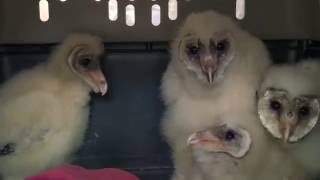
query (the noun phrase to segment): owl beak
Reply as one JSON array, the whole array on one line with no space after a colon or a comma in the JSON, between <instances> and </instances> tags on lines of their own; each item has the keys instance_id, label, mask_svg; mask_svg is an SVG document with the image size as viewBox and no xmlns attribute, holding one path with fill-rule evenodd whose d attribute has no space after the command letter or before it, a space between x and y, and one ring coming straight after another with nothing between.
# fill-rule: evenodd
<instances>
[{"instance_id":1,"label":"owl beak","mask_svg":"<svg viewBox=\"0 0 320 180\"><path fill-rule=\"evenodd\" d=\"M203 73L206 74L208 82L211 84L212 84L214 79L214 75L216 71L218 66L217 63L217 58L213 57L211 56L213 55L206 55L205 57L200 59L200 63Z\"/></svg>"},{"instance_id":2,"label":"owl beak","mask_svg":"<svg viewBox=\"0 0 320 180\"><path fill-rule=\"evenodd\" d=\"M201 131L203 132L198 132L193 134L188 138L187 143L189 146L193 146L202 147L210 151L211 150L215 150L215 151L224 149L224 146L220 139L215 136L209 131Z\"/></svg>"},{"instance_id":3,"label":"owl beak","mask_svg":"<svg viewBox=\"0 0 320 180\"><path fill-rule=\"evenodd\" d=\"M208 70L207 77L210 84L214 83L213 82L212 72L212 68L209 68Z\"/></svg>"},{"instance_id":4,"label":"owl beak","mask_svg":"<svg viewBox=\"0 0 320 180\"><path fill-rule=\"evenodd\" d=\"M285 117L282 118L283 121L281 123L281 128L280 126L282 137L282 139L284 143L288 143L288 142L291 134L292 128L293 130L297 122L297 118L295 114L291 111L290 111L285 114Z\"/></svg>"},{"instance_id":5,"label":"owl beak","mask_svg":"<svg viewBox=\"0 0 320 180\"><path fill-rule=\"evenodd\" d=\"M291 125L289 123L285 123L283 126L282 131L282 139L284 143L288 143L288 140L291 133Z\"/></svg>"},{"instance_id":6,"label":"owl beak","mask_svg":"<svg viewBox=\"0 0 320 180\"><path fill-rule=\"evenodd\" d=\"M88 71L88 76L90 77L91 81L90 85L92 89L95 93L101 93L102 96L106 94L108 87L107 81L106 80L101 70L99 69L100 70L96 70Z\"/></svg>"}]
</instances>

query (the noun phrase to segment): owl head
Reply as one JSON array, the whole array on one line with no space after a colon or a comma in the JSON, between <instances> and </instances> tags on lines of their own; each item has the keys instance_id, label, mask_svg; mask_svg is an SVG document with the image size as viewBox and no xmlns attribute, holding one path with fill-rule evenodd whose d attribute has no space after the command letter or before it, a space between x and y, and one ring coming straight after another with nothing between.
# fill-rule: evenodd
<instances>
[{"instance_id":1,"label":"owl head","mask_svg":"<svg viewBox=\"0 0 320 180\"><path fill-rule=\"evenodd\" d=\"M310 95L304 95L294 96L290 94L291 93L284 89L278 89L270 88L265 91L263 96L259 99L258 106L260 118L263 125L274 137L282 139L285 142L295 142L299 140L305 136L310 133L314 126L316 125L319 118L320 107L319 104L319 100L317 97Z\"/></svg>"},{"instance_id":2,"label":"owl head","mask_svg":"<svg viewBox=\"0 0 320 180\"><path fill-rule=\"evenodd\" d=\"M181 63L180 65L199 81L205 84L214 84L222 79L228 66L233 59L235 46L235 37L240 28L228 17L213 11L207 11L207 12L191 14L186 20L182 26L172 46L173 52L175 59Z\"/></svg>"},{"instance_id":3,"label":"owl head","mask_svg":"<svg viewBox=\"0 0 320 180\"><path fill-rule=\"evenodd\" d=\"M199 13L194 13L188 16L180 28L176 37L171 45L172 62L180 77L184 78L188 84L194 83L203 85L205 87L214 87L228 79L233 79L236 73L240 78L245 75L260 74L269 64L269 55L263 43L258 39L243 29L234 21L229 17L214 11L206 11Z\"/></svg>"},{"instance_id":4,"label":"owl head","mask_svg":"<svg viewBox=\"0 0 320 180\"><path fill-rule=\"evenodd\" d=\"M320 69L319 61L311 60L306 60L297 64L277 66L271 68L267 74L259 94L258 105L258 112L263 125L275 138L282 139L284 143L297 142L311 132L318 122L320 112L319 91L319 81L316 79L319 77Z\"/></svg>"},{"instance_id":5,"label":"owl head","mask_svg":"<svg viewBox=\"0 0 320 180\"><path fill-rule=\"evenodd\" d=\"M240 127L233 127L226 124L215 126L205 130L194 133L189 136L187 143L190 146L195 150L202 152L215 153L224 153L234 158L241 158L245 156L249 150L251 145L251 137L248 131Z\"/></svg>"}]
</instances>

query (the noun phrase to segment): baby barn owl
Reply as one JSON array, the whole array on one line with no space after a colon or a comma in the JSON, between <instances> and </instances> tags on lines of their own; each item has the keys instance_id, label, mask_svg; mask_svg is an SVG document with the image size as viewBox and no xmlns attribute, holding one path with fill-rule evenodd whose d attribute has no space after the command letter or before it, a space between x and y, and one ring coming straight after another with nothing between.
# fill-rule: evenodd
<instances>
[{"instance_id":1,"label":"baby barn owl","mask_svg":"<svg viewBox=\"0 0 320 180\"><path fill-rule=\"evenodd\" d=\"M255 94L259 87L263 75L271 63L268 52L265 47L262 41L245 31L235 22L231 18L213 11L205 11L207 12L194 13L186 18L171 46L171 60L163 76L161 88L162 97L167 107L162 123L162 127L163 133L173 152L173 157L175 169L173 180L184 180L184 174L190 163L189 151L185 142L189 135L195 132L205 129L214 125L216 119L206 117L215 117L219 114L233 112L237 110L247 112L256 112L256 101Z\"/></svg>"},{"instance_id":2,"label":"baby barn owl","mask_svg":"<svg viewBox=\"0 0 320 180\"><path fill-rule=\"evenodd\" d=\"M70 156L79 148L82 142L89 118L89 108L88 103L90 99L90 92L105 94L107 90L107 82L102 72L100 65L100 57L104 51L103 41L98 37L88 34L78 34L69 35L53 52L47 61L32 68L22 71L3 84L0 89L0 179L8 180L11 179L21 179L70 160Z\"/></svg>"},{"instance_id":3,"label":"baby barn owl","mask_svg":"<svg viewBox=\"0 0 320 180\"><path fill-rule=\"evenodd\" d=\"M319 118L320 108L319 100L320 90L317 73L320 75L320 69L317 69L318 63L310 61L303 62L305 61L292 65L273 66L267 74L261 89L258 104L258 110L262 124L275 138L281 139L285 142L297 142L311 132L317 123Z\"/></svg>"},{"instance_id":4,"label":"baby barn owl","mask_svg":"<svg viewBox=\"0 0 320 180\"><path fill-rule=\"evenodd\" d=\"M320 104L319 106L320 86L319 80L320 74L320 59L305 59L296 64L278 65L274 65L267 73L259 92L258 111L261 122L267 131L275 138L280 139L286 143L280 143L285 146L292 155L302 163L305 169L309 174L314 175L320 173L320 160L319 156L320 148L320 128L319 124Z\"/></svg>"}]
</instances>

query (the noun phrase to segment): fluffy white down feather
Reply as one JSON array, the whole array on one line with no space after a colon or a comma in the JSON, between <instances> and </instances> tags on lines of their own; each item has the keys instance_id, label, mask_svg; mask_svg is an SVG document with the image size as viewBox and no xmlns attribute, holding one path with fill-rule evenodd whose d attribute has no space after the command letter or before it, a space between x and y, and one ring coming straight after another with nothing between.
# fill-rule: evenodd
<instances>
[{"instance_id":1,"label":"fluffy white down feather","mask_svg":"<svg viewBox=\"0 0 320 180\"><path fill-rule=\"evenodd\" d=\"M53 52L48 61L35 67L21 72L2 85L0 91L0 101L1 105L0 112L0 146L10 143L16 143L15 152L8 155L0 156L0 174L4 180L11 179L22 179L25 177L70 160L71 155L81 144L87 126L89 111L88 105L90 88L71 72L67 66L65 60L69 52L75 45L82 44L87 44L93 47L97 52L103 50L103 45L98 37L84 34L72 34Z\"/></svg>"},{"instance_id":2,"label":"fluffy white down feather","mask_svg":"<svg viewBox=\"0 0 320 180\"><path fill-rule=\"evenodd\" d=\"M320 85L319 81L320 73L320 59L302 59L299 63L295 64L275 65L271 67L267 73L260 90L262 92L269 87L284 89L288 91L292 96L307 95L316 95L320 100ZM298 159L303 165L305 169L309 174L311 176L315 176L320 174L320 160L319 156L320 148L320 127L319 122L307 136L302 139L296 143L288 144L284 147L292 154L294 158Z\"/></svg>"},{"instance_id":3,"label":"fluffy white down feather","mask_svg":"<svg viewBox=\"0 0 320 180\"><path fill-rule=\"evenodd\" d=\"M255 96L256 92L260 84L262 76L271 63L268 52L262 42L242 29L228 17L222 15L212 11L207 12L192 14L188 17L180 29L176 39L173 41L171 49L172 57L170 62L164 75L161 88L164 101L167 107L162 124L162 131L173 152L173 156L175 171L173 180L186 180L185 172L189 171L193 161L190 152L185 142L189 135L193 133L207 128L213 125L218 117L222 114L239 111L252 113L256 113ZM178 45L182 35L189 32L195 32L200 36L208 36L209 39L213 33L221 31L229 33L235 38L233 46L233 60L227 68L222 81L212 86L207 86L196 79L193 74L187 70L179 59L178 50ZM246 125L245 128L251 127L250 123L243 119Z\"/></svg>"}]
</instances>

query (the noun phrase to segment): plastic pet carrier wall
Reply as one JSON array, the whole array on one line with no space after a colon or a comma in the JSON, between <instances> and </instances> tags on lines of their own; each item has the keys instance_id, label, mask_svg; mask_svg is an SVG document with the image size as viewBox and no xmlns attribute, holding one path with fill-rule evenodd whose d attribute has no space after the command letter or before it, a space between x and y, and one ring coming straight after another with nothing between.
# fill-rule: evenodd
<instances>
[{"instance_id":1,"label":"plastic pet carrier wall","mask_svg":"<svg viewBox=\"0 0 320 180\"><path fill-rule=\"evenodd\" d=\"M89 126L84 144L77 154L74 163L87 168L101 168L110 167L126 169L137 175L143 180L168 180L173 171L170 150L160 132L160 122L165 108L162 102L159 89L162 75L170 58L169 43L176 34L177 29L186 16L193 12L198 12L206 10L216 10L234 17L244 28L265 41L276 62L294 61L302 57L318 57L320 53L320 20L320 2L316 0L267 0L263 1L251 0L59 0L0 0L0 83L6 81L18 72L46 60L53 47L68 34L74 32L89 32L101 36L105 43L106 51L102 64L109 83L109 90L107 96L92 95Z\"/></svg>"}]
</instances>

